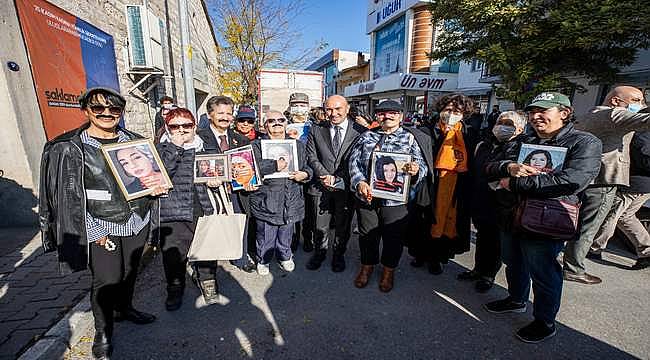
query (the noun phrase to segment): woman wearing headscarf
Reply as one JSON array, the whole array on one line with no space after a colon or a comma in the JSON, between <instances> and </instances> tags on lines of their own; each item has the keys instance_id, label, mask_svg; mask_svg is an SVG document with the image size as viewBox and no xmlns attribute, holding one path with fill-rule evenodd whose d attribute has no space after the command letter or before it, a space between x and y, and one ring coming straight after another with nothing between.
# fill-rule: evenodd
<instances>
[{"instance_id":1,"label":"woman wearing headscarf","mask_svg":"<svg viewBox=\"0 0 650 360\"><path fill-rule=\"evenodd\" d=\"M524 132L526 124L526 118L522 112L512 111L505 111L499 115L489 135L475 147L472 168L473 176L471 214L472 222L476 228L474 261L474 267L470 270L461 273L456 277L460 280L476 280L475 287L476 291L483 293L488 291L493 287L495 277L501 266L501 259L500 232L509 231L513 216L511 212L512 201L517 201L516 197L511 192L501 189L496 191L494 185L488 182L485 167L487 163L505 159L513 149L518 149L519 142L525 137Z\"/></svg>"}]
</instances>

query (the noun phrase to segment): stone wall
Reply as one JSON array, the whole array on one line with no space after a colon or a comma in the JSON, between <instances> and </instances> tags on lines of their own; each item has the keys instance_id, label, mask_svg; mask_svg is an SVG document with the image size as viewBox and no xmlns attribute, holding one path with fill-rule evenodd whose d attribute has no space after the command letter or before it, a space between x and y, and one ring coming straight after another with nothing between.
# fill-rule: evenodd
<instances>
[{"instance_id":1,"label":"stone wall","mask_svg":"<svg viewBox=\"0 0 650 360\"><path fill-rule=\"evenodd\" d=\"M69 12L113 36L120 89L127 99L125 118L126 127L145 136L152 136L155 113L159 110L158 99L164 95L174 96L180 106L185 106L185 96L183 82L178 0L48 0L52 4ZM0 6L0 19L5 26L0 38L3 45L0 49L3 70L0 74L0 104L8 113L0 119L4 136L0 138L0 169L3 173L2 182L13 186L0 188L0 226L28 225L35 223L36 206L33 200L38 193L40 153L46 141L24 43L18 22L15 6L12 1L1 1ZM163 56L165 60L165 75L148 81L131 93L128 92L143 75L129 74L127 25L125 13L127 5L145 5L168 26L169 45L167 33L163 33ZM208 97L220 92L215 75L216 63L216 45L202 0L188 0L188 16L190 23L192 47L194 55L200 53L205 63L203 67L214 71L206 71L202 80L194 80L195 88ZM7 61L16 61L21 67L20 72L11 72L6 66ZM153 80L159 83L154 90L146 94L140 92L151 85ZM22 213L34 215L22 222ZM16 210L17 208L26 209L24 213ZM31 196L23 196L27 192Z\"/></svg>"}]
</instances>

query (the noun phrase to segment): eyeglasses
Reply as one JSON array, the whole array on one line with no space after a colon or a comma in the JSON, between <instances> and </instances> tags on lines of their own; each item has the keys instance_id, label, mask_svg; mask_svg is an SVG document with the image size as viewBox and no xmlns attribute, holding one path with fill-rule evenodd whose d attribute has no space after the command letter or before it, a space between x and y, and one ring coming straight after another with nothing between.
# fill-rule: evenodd
<instances>
[{"instance_id":1,"label":"eyeglasses","mask_svg":"<svg viewBox=\"0 0 650 360\"><path fill-rule=\"evenodd\" d=\"M285 118L269 118L267 119L266 120L267 124L271 125L277 123L283 124L287 121L286 120Z\"/></svg>"},{"instance_id":2,"label":"eyeglasses","mask_svg":"<svg viewBox=\"0 0 650 360\"><path fill-rule=\"evenodd\" d=\"M193 123L184 123L182 124L168 124L167 127L171 130L177 130L181 128L187 129L191 129L195 126L194 125Z\"/></svg>"},{"instance_id":3,"label":"eyeglasses","mask_svg":"<svg viewBox=\"0 0 650 360\"><path fill-rule=\"evenodd\" d=\"M255 119L247 118L239 118L235 121L242 123L242 122L246 122L251 125L255 123Z\"/></svg>"},{"instance_id":4,"label":"eyeglasses","mask_svg":"<svg viewBox=\"0 0 650 360\"><path fill-rule=\"evenodd\" d=\"M123 108L118 106L114 106L94 105L90 105L89 108L93 114L98 115L105 113L105 109L108 109L110 114L116 116L118 116L122 114Z\"/></svg>"}]
</instances>

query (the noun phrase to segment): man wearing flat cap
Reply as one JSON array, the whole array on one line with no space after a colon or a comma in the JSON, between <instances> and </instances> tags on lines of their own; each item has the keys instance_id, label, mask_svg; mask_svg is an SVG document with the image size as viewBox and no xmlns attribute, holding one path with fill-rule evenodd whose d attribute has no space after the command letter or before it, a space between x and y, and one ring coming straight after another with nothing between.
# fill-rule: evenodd
<instances>
[{"instance_id":1,"label":"man wearing flat cap","mask_svg":"<svg viewBox=\"0 0 650 360\"><path fill-rule=\"evenodd\" d=\"M62 272L81 271L90 268L92 276L91 303L96 333L92 349L95 358L102 359L110 357L112 350L113 321L127 320L137 324L154 322L155 316L135 310L132 305L132 301L138 265L145 242L151 239L157 222L157 203L152 196L129 200L125 199L101 152L102 145L125 142L143 137L118 126L126 104L125 98L111 88L96 87L87 90L79 99L80 107L89 120L85 124L48 142L43 149L41 165L40 196L39 214L44 251L57 251ZM154 195L164 194L168 190L159 185L154 188Z\"/></svg>"},{"instance_id":2,"label":"man wearing flat cap","mask_svg":"<svg viewBox=\"0 0 650 360\"><path fill-rule=\"evenodd\" d=\"M359 229L359 244L361 255L361 268L354 282L355 287L362 288L366 286L375 265L381 262L383 269L378 288L383 292L392 291L394 272L403 251L402 238L408 228L408 210L407 205L414 190L427 178L428 167L415 135L401 126L403 116L402 107L397 101L387 100L376 106L375 112L381 127L374 131L367 131L360 136L352 149L349 159L350 188L356 195L358 225ZM374 151L412 155L412 160L392 171L405 173L404 176L410 176L410 189L406 189L407 193L406 201L375 198L371 186L370 167ZM380 241L384 242L380 254Z\"/></svg>"}]
</instances>

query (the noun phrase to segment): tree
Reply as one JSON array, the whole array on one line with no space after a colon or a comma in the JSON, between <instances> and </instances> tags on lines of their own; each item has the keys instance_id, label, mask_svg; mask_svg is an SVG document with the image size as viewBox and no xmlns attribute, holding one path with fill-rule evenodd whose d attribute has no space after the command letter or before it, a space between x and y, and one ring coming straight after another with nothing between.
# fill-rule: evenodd
<instances>
[{"instance_id":1,"label":"tree","mask_svg":"<svg viewBox=\"0 0 650 360\"><path fill-rule=\"evenodd\" d=\"M255 103L257 96L257 77L259 70L265 67L292 68L306 66L327 44L322 41L310 48L301 48L299 31L292 20L299 17L305 8L301 0L284 1L280 0L210 0L209 3L213 20L221 43L218 51L220 70L218 76L225 92L230 94L237 103Z\"/></svg>"},{"instance_id":2,"label":"tree","mask_svg":"<svg viewBox=\"0 0 650 360\"><path fill-rule=\"evenodd\" d=\"M595 83L613 83L619 69L634 62L638 49L648 48L650 41L650 22L645 14L647 2L639 0L433 0L430 8L434 24L441 24L444 29L436 38L436 47L430 56L435 59L445 58L468 61L474 59L483 60L490 72L501 76L501 82L497 88L497 94L511 100L518 105L524 104L541 91L572 87L582 90L569 79L574 76L585 76Z\"/></svg>"}]
</instances>

